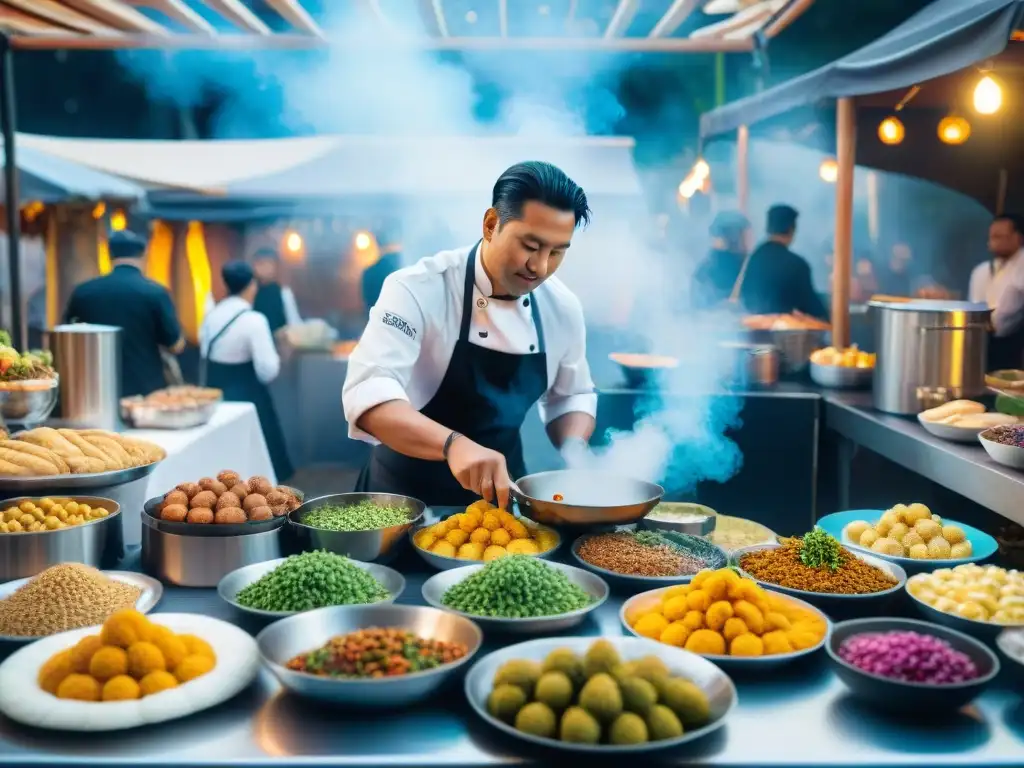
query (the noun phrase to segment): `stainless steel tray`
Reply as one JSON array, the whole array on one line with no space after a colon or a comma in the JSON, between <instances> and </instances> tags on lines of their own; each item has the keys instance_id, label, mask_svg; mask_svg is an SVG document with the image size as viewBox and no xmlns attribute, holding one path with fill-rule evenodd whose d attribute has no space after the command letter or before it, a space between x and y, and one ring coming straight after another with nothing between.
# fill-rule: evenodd
<instances>
[{"instance_id":1,"label":"stainless steel tray","mask_svg":"<svg viewBox=\"0 0 1024 768\"><path fill-rule=\"evenodd\" d=\"M190 408L174 410L141 404L133 405L128 405L123 401L121 405L121 415L126 424L139 429L161 429L176 430L194 428L208 423L214 414L218 403L213 402Z\"/></svg>"},{"instance_id":2,"label":"stainless steel tray","mask_svg":"<svg viewBox=\"0 0 1024 768\"><path fill-rule=\"evenodd\" d=\"M34 496L74 495L74 491L108 488L125 484L148 476L152 473L159 462L155 462L148 465L100 473L75 474L40 476L0 476L0 493L16 493Z\"/></svg>"},{"instance_id":3,"label":"stainless steel tray","mask_svg":"<svg viewBox=\"0 0 1024 768\"><path fill-rule=\"evenodd\" d=\"M114 580L139 587L142 591L135 605L137 611L144 614L148 613L156 607L163 595L163 586L158 580L136 572L120 571L103 571L104 575ZM30 582L34 576L13 581L0 585L0 600L7 598L23 586ZM17 644L25 644L39 639L46 636L26 636L0 635L0 643Z\"/></svg>"}]
</instances>

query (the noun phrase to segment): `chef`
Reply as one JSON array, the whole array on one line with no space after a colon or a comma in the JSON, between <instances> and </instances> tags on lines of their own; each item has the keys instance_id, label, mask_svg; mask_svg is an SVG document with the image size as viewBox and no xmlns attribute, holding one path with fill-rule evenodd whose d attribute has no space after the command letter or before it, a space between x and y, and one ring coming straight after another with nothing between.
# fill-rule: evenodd
<instances>
[{"instance_id":1,"label":"chef","mask_svg":"<svg viewBox=\"0 0 1024 768\"><path fill-rule=\"evenodd\" d=\"M483 215L481 239L474 245L438 253L389 275L349 365L343 389L343 405L350 436L374 444L370 459L359 478L355 490L396 493L415 497L430 505L461 506L482 497L507 508L510 479L526 474L519 429L536 402L551 441L565 453L579 451L594 431L597 399L586 358L585 326L581 303L554 275L570 247L576 228L589 222L590 212L584 191L560 169L543 162L524 162L507 169L494 184L491 205Z\"/></svg>"},{"instance_id":2,"label":"chef","mask_svg":"<svg viewBox=\"0 0 1024 768\"><path fill-rule=\"evenodd\" d=\"M258 284L258 289L253 306L255 310L266 316L272 333L276 333L282 328L301 324L302 322L294 295L290 288L279 283L279 257L277 252L270 248L262 248L255 253L252 259L252 264Z\"/></svg>"},{"instance_id":3,"label":"chef","mask_svg":"<svg viewBox=\"0 0 1024 768\"><path fill-rule=\"evenodd\" d=\"M988 249L993 258L976 266L969 279L969 299L973 302L986 303L992 310L988 352L988 370L1017 369L1024 366L1024 218L1014 214L1002 214L994 219L989 228Z\"/></svg>"},{"instance_id":4,"label":"chef","mask_svg":"<svg viewBox=\"0 0 1024 768\"><path fill-rule=\"evenodd\" d=\"M280 422L268 386L279 374L281 364L267 318L253 308L258 289L253 267L241 261L232 261L222 267L222 277L229 294L208 313L200 329L199 336L205 384L223 390L225 400L254 403L278 482L284 482L293 472Z\"/></svg>"}]
</instances>

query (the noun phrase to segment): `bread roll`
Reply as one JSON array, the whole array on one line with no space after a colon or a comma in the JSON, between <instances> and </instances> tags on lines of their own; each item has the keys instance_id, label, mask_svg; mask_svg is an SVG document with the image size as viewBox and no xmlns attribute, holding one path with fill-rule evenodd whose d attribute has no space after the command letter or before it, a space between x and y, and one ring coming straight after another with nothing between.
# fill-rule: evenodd
<instances>
[{"instance_id":1,"label":"bread roll","mask_svg":"<svg viewBox=\"0 0 1024 768\"><path fill-rule=\"evenodd\" d=\"M975 429L987 429L995 426L1016 424L1018 420L1014 417L1006 414L993 412L993 413L972 414L963 416L954 424L959 427Z\"/></svg>"},{"instance_id":2,"label":"bread roll","mask_svg":"<svg viewBox=\"0 0 1024 768\"><path fill-rule=\"evenodd\" d=\"M939 422L947 417L956 415L963 416L971 414L979 414L985 412L985 406L979 403L968 400L955 400L925 411L919 415L923 420L931 422Z\"/></svg>"},{"instance_id":3,"label":"bread roll","mask_svg":"<svg viewBox=\"0 0 1024 768\"><path fill-rule=\"evenodd\" d=\"M54 465L56 470L56 474L67 474L72 471L66 461L55 452L34 444L18 440L3 440L0 444L4 447L9 449L34 455L46 460Z\"/></svg>"}]
</instances>

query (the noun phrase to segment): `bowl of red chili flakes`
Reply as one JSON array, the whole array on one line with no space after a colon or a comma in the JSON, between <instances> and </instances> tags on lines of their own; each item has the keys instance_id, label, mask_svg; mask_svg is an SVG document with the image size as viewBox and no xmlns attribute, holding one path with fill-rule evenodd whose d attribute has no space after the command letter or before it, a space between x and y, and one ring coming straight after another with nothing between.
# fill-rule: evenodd
<instances>
[{"instance_id":1,"label":"bowl of red chili flakes","mask_svg":"<svg viewBox=\"0 0 1024 768\"><path fill-rule=\"evenodd\" d=\"M381 708L403 707L420 702L454 681L459 669L477 653L484 635L476 623L462 616L429 607L387 604L330 607L296 614L269 625L256 638L263 663L288 691L299 696L342 705Z\"/></svg>"}]
</instances>

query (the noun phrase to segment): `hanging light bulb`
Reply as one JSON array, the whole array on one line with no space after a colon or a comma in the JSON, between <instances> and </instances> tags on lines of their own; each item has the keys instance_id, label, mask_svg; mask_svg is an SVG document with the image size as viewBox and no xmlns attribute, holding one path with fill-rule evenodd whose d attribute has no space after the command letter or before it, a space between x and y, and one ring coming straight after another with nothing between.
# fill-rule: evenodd
<instances>
[{"instance_id":1,"label":"hanging light bulb","mask_svg":"<svg viewBox=\"0 0 1024 768\"><path fill-rule=\"evenodd\" d=\"M110 228L114 231L121 231L126 229L127 225L127 219L125 213L120 210L116 210L110 214Z\"/></svg>"},{"instance_id":2,"label":"hanging light bulb","mask_svg":"<svg viewBox=\"0 0 1024 768\"><path fill-rule=\"evenodd\" d=\"M990 75L986 74L979 81L974 89L973 98L974 109L980 114L989 115L996 113L1002 105L1003 95L1001 86Z\"/></svg>"},{"instance_id":3,"label":"hanging light bulb","mask_svg":"<svg viewBox=\"0 0 1024 768\"><path fill-rule=\"evenodd\" d=\"M356 233L355 240L355 246L358 251L366 251L371 245L371 235L364 231Z\"/></svg>"},{"instance_id":4,"label":"hanging light bulb","mask_svg":"<svg viewBox=\"0 0 1024 768\"><path fill-rule=\"evenodd\" d=\"M905 128L902 122L895 116L890 116L882 120L878 128L878 136L880 141L887 145L898 145L904 140L905 134Z\"/></svg>"},{"instance_id":5,"label":"hanging light bulb","mask_svg":"<svg viewBox=\"0 0 1024 768\"><path fill-rule=\"evenodd\" d=\"M965 118L955 115L949 115L941 120L938 126L938 137L944 143L951 145L960 145L967 141L971 133L971 127L969 122Z\"/></svg>"},{"instance_id":6,"label":"hanging light bulb","mask_svg":"<svg viewBox=\"0 0 1024 768\"><path fill-rule=\"evenodd\" d=\"M828 183L836 183L838 176L838 164L834 158L827 158L820 163L819 170L819 175L822 180Z\"/></svg>"},{"instance_id":7,"label":"hanging light bulb","mask_svg":"<svg viewBox=\"0 0 1024 768\"><path fill-rule=\"evenodd\" d=\"M695 163L691 172L695 177L701 180L708 178L710 174L710 166L703 158L699 158Z\"/></svg>"}]
</instances>

